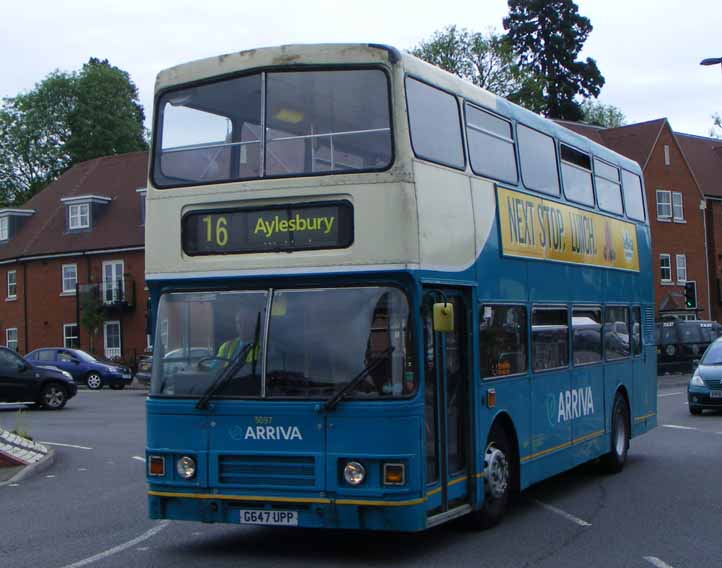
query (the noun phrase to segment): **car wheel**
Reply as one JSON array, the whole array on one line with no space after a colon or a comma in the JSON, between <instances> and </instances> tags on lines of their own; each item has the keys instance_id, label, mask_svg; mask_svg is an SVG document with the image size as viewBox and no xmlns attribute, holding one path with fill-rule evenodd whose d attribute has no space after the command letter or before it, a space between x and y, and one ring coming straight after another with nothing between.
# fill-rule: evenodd
<instances>
[{"instance_id":1,"label":"car wheel","mask_svg":"<svg viewBox=\"0 0 722 568\"><path fill-rule=\"evenodd\" d=\"M51 410L58 410L64 407L67 401L67 393L64 387L55 383L51 383L42 388L40 399L40 404L44 407Z\"/></svg>"},{"instance_id":2,"label":"car wheel","mask_svg":"<svg viewBox=\"0 0 722 568\"><path fill-rule=\"evenodd\" d=\"M481 508L473 513L472 517L475 527L482 530L490 528L499 523L506 511L512 488L512 483L515 464L510 440L506 431L499 423L495 423L489 434L484 459L484 502Z\"/></svg>"},{"instance_id":3,"label":"car wheel","mask_svg":"<svg viewBox=\"0 0 722 568\"><path fill-rule=\"evenodd\" d=\"M701 415L703 411L704 410L700 407L696 406L689 406L689 410L692 415Z\"/></svg>"},{"instance_id":4,"label":"car wheel","mask_svg":"<svg viewBox=\"0 0 722 568\"><path fill-rule=\"evenodd\" d=\"M607 454L603 456L601 461L603 470L608 473L617 473L621 471L625 464L629 447L630 434L629 429L629 415L626 402L623 396L618 393L615 398L612 414L611 451Z\"/></svg>"},{"instance_id":5,"label":"car wheel","mask_svg":"<svg viewBox=\"0 0 722 568\"><path fill-rule=\"evenodd\" d=\"M86 383L89 389L93 390L97 390L101 389L103 385L101 376L97 373L93 372L87 375L86 379Z\"/></svg>"},{"instance_id":6,"label":"car wheel","mask_svg":"<svg viewBox=\"0 0 722 568\"><path fill-rule=\"evenodd\" d=\"M125 384L123 383L113 383L109 386L114 390L121 390L125 388Z\"/></svg>"}]
</instances>

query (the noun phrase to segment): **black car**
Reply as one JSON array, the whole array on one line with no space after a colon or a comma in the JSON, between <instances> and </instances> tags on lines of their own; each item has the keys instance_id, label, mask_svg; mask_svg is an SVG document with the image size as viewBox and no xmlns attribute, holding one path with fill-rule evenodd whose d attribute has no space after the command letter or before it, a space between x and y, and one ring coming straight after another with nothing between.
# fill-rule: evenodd
<instances>
[{"instance_id":1,"label":"black car","mask_svg":"<svg viewBox=\"0 0 722 568\"><path fill-rule=\"evenodd\" d=\"M657 323L655 330L657 349L657 360L660 371L691 371L697 362L710 344L722 335L722 325L716 322L701 320L678 320Z\"/></svg>"},{"instance_id":2,"label":"black car","mask_svg":"<svg viewBox=\"0 0 722 568\"><path fill-rule=\"evenodd\" d=\"M8 348L0 347L0 401L5 402L35 404L49 409L56 410L63 408L68 400L77 394L77 386L70 374L59 369L29 362Z\"/></svg>"}]
</instances>

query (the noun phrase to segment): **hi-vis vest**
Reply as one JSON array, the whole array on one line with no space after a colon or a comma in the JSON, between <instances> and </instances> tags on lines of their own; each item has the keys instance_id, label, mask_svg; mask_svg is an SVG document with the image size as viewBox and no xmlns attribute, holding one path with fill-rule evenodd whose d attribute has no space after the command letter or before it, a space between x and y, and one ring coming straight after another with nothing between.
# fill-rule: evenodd
<instances>
[{"instance_id":1,"label":"hi-vis vest","mask_svg":"<svg viewBox=\"0 0 722 568\"><path fill-rule=\"evenodd\" d=\"M230 360L237 355L244 346L243 342L238 338L234 338L234 339L224 342L218 350L218 357ZM257 345L248 352L245 359L247 363L250 363L258 360L260 349L260 345Z\"/></svg>"}]
</instances>

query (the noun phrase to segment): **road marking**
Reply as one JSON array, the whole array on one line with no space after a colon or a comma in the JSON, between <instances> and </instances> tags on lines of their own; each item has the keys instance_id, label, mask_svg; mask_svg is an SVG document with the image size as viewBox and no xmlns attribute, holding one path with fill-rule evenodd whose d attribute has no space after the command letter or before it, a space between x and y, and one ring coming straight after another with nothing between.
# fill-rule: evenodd
<instances>
[{"instance_id":1,"label":"road marking","mask_svg":"<svg viewBox=\"0 0 722 568\"><path fill-rule=\"evenodd\" d=\"M84 446L70 444L60 443L49 442L45 441L41 441L40 444L49 445L54 446L67 447L86 450L93 450L93 448Z\"/></svg>"},{"instance_id":2,"label":"road marking","mask_svg":"<svg viewBox=\"0 0 722 568\"><path fill-rule=\"evenodd\" d=\"M47 475L44 477L51 479L51 478L55 478L57 476L53 475Z\"/></svg>"},{"instance_id":3,"label":"road marking","mask_svg":"<svg viewBox=\"0 0 722 568\"><path fill-rule=\"evenodd\" d=\"M652 564L658 568L673 568L672 566L666 563L660 559L656 557L652 556L645 556L644 559Z\"/></svg>"},{"instance_id":4,"label":"road marking","mask_svg":"<svg viewBox=\"0 0 722 568\"><path fill-rule=\"evenodd\" d=\"M144 457L138 456L132 456L132 459L140 461L144 463L146 462L146 459Z\"/></svg>"},{"instance_id":5,"label":"road marking","mask_svg":"<svg viewBox=\"0 0 722 568\"><path fill-rule=\"evenodd\" d=\"M663 424L662 426L666 428L685 430L697 431L698 429L697 428L679 425L667 424Z\"/></svg>"},{"instance_id":6,"label":"road marking","mask_svg":"<svg viewBox=\"0 0 722 568\"><path fill-rule=\"evenodd\" d=\"M588 527L592 524L560 509L542 502L533 498L532 501L541 507L549 511L559 515L576 524L583 527Z\"/></svg>"},{"instance_id":7,"label":"road marking","mask_svg":"<svg viewBox=\"0 0 722 568\"><path fill-rule=\"evenodd\" d=\"M79 561L65 566L62 568L79 568L106 558L132 547L154 536L169 525L169 521L164 521L132 540L85 559Z\"/></svg>"},{"instance_id":8,"label":"road marking","mask_svg":"<svg viewBox=\"0 0 722 568\"><path fill-rule=\"evenodd\" d=\"M658 394L657 397L665 397L677 395L681 394L685 394L684 391L678 391L669 393L662 394Z\"/></svg>"},{"instance_id":9,"label":"road marking","mask_svg":"<svg viewBox=\"0 0 722 568\"><path fill-rule=\"evenodd\" d=\"M14 483L7 485L10 487L17 487L21 485L18 483Z\"/></svg>"}]
</instances>

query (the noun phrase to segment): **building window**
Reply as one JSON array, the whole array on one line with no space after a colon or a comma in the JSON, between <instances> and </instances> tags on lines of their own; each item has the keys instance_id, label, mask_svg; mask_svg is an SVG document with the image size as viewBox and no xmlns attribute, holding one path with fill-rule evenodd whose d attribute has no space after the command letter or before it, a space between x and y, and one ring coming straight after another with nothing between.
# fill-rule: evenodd
<instances>
[{"instance_id":1,"label":"building window","mask_svg":"<svg viewBox=\"0 0 722 568\"><path fill-rule=\"evenodd\" d=\"M664 148L664 162L666 166L670 166L671 163L670 158L670 150L668 145L664 145L663 150Z\"/></svg>"},{"instance_id":2,"label":"building window","mask_svg":"<svg viewBox=\"0 0 722 568\"><path fill-rule=\"evenodd\" d=\"M671 283L672 279L671 270L671 262L669 254L660 254L660 277L662 283Z\"/></svg>"},{"instance_id":3,"label":"building window","mask_svg":"<svg viewBox=\"0 0 722 568\"><path fill-rule=\"evenodd\" d=\"M90 205L87 203L68 205L69 225L69 229L74 230L86 228L90 227Z\"/></svg>"},{"instance_id":4,"label":"building window","mask_svg":"<svg viewBox=\"0 0 722 568\"><path fill-rule=\"evenodd\" d=\"M681 192L672 192L672 201L673 219L675 222L684 221L683 204L683 198Z\"/></svg>"},{"instance_id":5,"label":"building window","mask_svg":"<svg viewBox=\"0 0 722 568\"><path fill-rule=\"evenodd\" d=\"M119 303L123 301L124 282L123 278L124 264L122 260L118 261L111 261L103 262L103 293L104 303L108 304Z\"/></svg>"},{"instance_id":6,"label":"building window","mask_svg":"<svg viewBox=\"0 0 722 568\"><path fill-rule=\"evenodd\" d=\"M7 272L7 299L16 299L17 295L16 274L16 270L12 270Z\"/></svg>"},{"instance_id":7,"label":"building window","mask_svg":"<svg viewBox=\"0 0 722 568\"><path fill-rule=\"evenodd\" d=\"M683 255L676 255L676 259L677 281L679 283L685 283L687 280L686 255L682 254Z\"/></svg>"},{"instance_id":8,"label":"building window","mask_svg":"<svg viewBox=\"0 0 722 568\"><path fill-rule=\"evenodd\" d=\"M79 348L79 329L77 323L73 323L69 324L64 324L63 326L64 348Z\"/></svg>"},{"instance_id":9,"label":"building window","mask_svg":"<svg viewBox=\"0 0 722 568\"><path fill-rule=\"evenodd\" d=\"M18 339L17 328L7 328L6 331L6 347L15 351L17 351L18 343Z\"/></svg>"},{"instance_id":10,"label":"building window","mask_svg":"<svg viewBox=\"0 0 722 568\"><path fill-rule=\"evenodd\" d=\"M62 292L65 294L76 294L77 276L77 264L71 264L69 265L62 265Z\"/></svg>"},{"instance_id":11,"label":"building window","mask_svg":"<svg viewBox=\"0 0 722 568\"><path fill-rule=\"evenodd\" d=\"M107 359L113 359L120 358L122 354L121 343L121 327L119 321L109 321L104 323L104 354Z\"/></svg>"},{"instance_id":12,"label":"building window","mask_svg":"<svg viewBox=\"0 0 722 568\"><path fill-rule=\"evenodd\" d=\"M656 190L657 214L657 220L668 220L672 218L671 192L666 190Z\"/></svg>"},{"instance_id":13,"label":"building window","mask_svg":"<svg viewBox=\"0 0 722 568\"><path fill-rule=\"evenodd\" d=\"M0 241L7 241L9 238L9 217L2 217L0 220Z\"/></svg>"}]
</instances>

